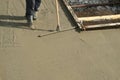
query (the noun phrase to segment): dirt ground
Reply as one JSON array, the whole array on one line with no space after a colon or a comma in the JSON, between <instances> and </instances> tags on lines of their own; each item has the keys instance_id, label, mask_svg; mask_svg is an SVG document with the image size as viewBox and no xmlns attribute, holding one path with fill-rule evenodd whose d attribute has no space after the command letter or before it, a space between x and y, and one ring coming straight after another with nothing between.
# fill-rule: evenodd
<instances>
[{"instance_id":1,"label":"dirt ground","mask_svg":"<svg viewBox=\"0 0 120 80\"><path fill-rule=\"evenodd\" d=\"M56 28L55 5L55 0L42 0L41 9L40 7L39 17L37 21L33 23L36 26L37 30L31 30L27 27L26 26L26 21L23 16L24 16L25 8L25 0L0 0L0 80L120 80L120 38L119 33L120 35L120 29L112 29L100 30L86 31L78 33L78 32L74 30L70 30L63 32L39 38L38 35L44 35L42 34L52 33L49 31L57 29ZM75 25L70 22L71 20L66 15L60 7L60 13L61 23L62 29L68 29Z\"/></svg>"}]
</instances>

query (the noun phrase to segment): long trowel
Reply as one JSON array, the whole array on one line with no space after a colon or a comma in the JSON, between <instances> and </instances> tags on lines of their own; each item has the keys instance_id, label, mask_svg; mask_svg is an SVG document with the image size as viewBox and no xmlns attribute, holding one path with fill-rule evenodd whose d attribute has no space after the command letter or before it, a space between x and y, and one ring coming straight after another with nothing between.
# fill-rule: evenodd
<instances>
[{"instance_id":1,"label":"long trowel","mask_svg":"<svg viewBox=\"0 0 120 80\"><path fill-rule=\"evenodd\" d=\"M56 12L57 22L57 26L56 31L60 31L61 29L60 25L60 21L59 10L58 0L56 0Z\"/></svg>"}]
</instances>

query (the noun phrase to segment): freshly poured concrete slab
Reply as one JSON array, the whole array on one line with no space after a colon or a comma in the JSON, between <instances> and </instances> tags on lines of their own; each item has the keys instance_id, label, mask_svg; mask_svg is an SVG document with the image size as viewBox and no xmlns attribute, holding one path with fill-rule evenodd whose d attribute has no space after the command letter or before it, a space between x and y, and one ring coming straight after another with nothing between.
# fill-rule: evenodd
<instances>
[{"instance_id":1,"label":"freshly poured concrete slab","mask_svg":"<svg viewBox=\"0 0 120 80\"><path fill-rule=\"evenodd\" d=\"M11 0L11 4L15 4L10 6L10 14L4 14L0 10L0 15L7 15L5 16L11 15L15 17L3 20L5 24L6 22L10 25L1 25L2 22L0 22L0 42L6 46L0 46L0 79L3 80L97 80L119 80L120 78L120 64L119 66L120 60L120 36L119 38L120 31L119 29L115 29L87 31L79 33L74 30L72 30L40 38L36 35L47 33L50 29L54 30L56 26L56 22L55 17L51 17L56 13L54 13L55 7L54 0L46 0L42 1L41 10L40 8L39 16L38 20L34 24L37 25L37 29L42 29L40 30L31 30L27 27L25 26L26 20L23 18L25 10L25 4L24 0ZM68 28L72 26L68 19L62 11L62 9L60 9L61 19L62 17L61 22L63 26L64 29ZM44 23L48 22L48 24ZM11 43L11 45L9 44L7 43Z\"/></svg>"}]
</instances>

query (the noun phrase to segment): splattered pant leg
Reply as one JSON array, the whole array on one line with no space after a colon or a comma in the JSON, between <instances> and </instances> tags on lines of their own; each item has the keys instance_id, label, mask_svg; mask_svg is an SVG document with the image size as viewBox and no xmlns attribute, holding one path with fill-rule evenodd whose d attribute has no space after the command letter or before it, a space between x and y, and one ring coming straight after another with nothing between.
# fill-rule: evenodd
<instances>
[{"instance_id":1,"label":"splattered pant leg","mask_svg":"<svg viewBox=\"0 0 120 80\"><path fill-rule=\"evenodd\" d=\"M38 11L39 8L41 3L41 0L26 0L26 16L31 15L35 14L34 13L34 11Z\"/></svg>"},{"instance_id":2,"label":"splattered pant leg","mask_svg":"<svg viewBox=\"0 0 120 80\"><path fill-rule=\"evenodd\" d=\"M26 16L31 15L33 15L34 8L35 4L35 0L26 0Z\"/></svg>"},{"instance_id":3,"label":"splattered pant leg","mask_svg":"<svg viewBox=\"0 0 120 80\"><path fill-rule=\"evenodd\" d=\"M34 11L38 11L41 3L41 0L35 0L35 2Z\"/></svg>"}]
</instances>

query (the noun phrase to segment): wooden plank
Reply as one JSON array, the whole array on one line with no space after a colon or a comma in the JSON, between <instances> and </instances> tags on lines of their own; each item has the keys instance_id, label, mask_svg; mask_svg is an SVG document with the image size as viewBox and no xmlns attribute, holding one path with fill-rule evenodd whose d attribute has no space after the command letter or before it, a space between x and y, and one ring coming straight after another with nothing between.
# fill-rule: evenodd
<instances>
[{"instance_id":1,"label":"wooden plank","mask_svg":"<svg viewBox=\"0 0 120 80\"><path fill-rule=\"evenodd\" d=\"M86 29L95 28L105 27L118 26L120 25L120 22L116 23L113 23L105 24L93 25L86 26L85 25Z\"/></svg>"},{"instance_id":2,"label":"wooden plank","mask_svg":"<svg viewBox=\"0 0 120 80\"><path fill-rule=\"evenodd\" d=\"M70 7L75 8L88 7L93 7L98 6L102 6L115 5L119 5L120 3L120 2L118 3L109 3L97 4L85 4L73 5Z\"/></svg>"},{"instance_id":3,"label":"wooden plank","mask_svg":"<svg viewBox=\"0 0 120 80\"><path fill-rule=\"evenodd\" d=\"M108 20L120 19L120 14L116 14L118 15L110 15L100 16L88 17L82 17L78 18L78 22L83 21L95 21Z\"/></svg>"},{"instance_id":4,"label":"wooden plank","mask_svg":"<svg viewBox=\"0 0 120 80\"><path fill-rule=\"evenodd\" d=\"M77 16L74 11L73 9L69 4L67 0L63 0L64 3L67 8L75 20L77 24L80 28L85 30L91 28L96 28L105 27L112 26L116 26L120 25L120 23L119 22L113 23L107 23L103 24L91 25L87 24L89 25L87 26L81 23L83 22L84 24L84 21L100 21L109 20L113 20L120 19L120 14L110 15L97 16L89 17L77 17Z\"/></svg>"}]
</instances>

